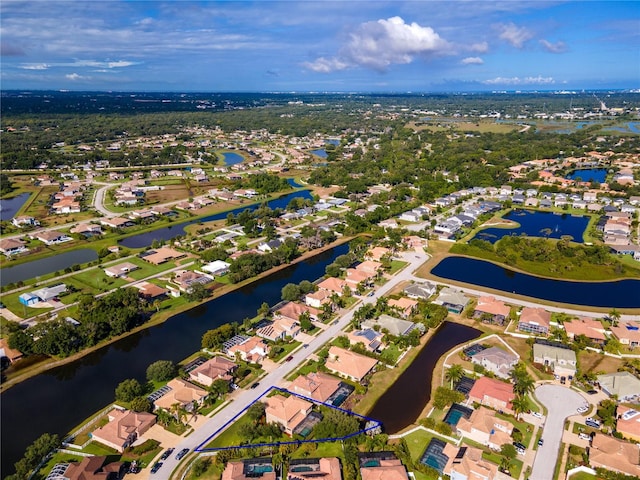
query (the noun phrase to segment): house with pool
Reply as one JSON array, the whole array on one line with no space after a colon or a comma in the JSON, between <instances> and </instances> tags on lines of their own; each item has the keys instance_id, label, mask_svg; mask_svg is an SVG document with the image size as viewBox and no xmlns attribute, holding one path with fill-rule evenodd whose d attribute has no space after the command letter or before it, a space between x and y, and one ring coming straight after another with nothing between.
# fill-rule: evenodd
<instances>
[{"instance_id":1,"label":"house with pool","mask_svg":"<svg viewBox=\"0 0 640 480\"><path fill-rule=\"evenodd\" d=\"M287 480L342 480L342 476L340 460L334 456L329 458L310 458L294 459L290 460L287 476Z\"/></svg>"},{"instance_id":2,"label":"house with pool","mask_svg":"<svg viewBox=\"0 0 640 480\"><path fill-rule=\"evenodd\" d=\"M237 461L229 461L222 474L221 479L224 480L253 480L257 479L266 480L276 480L276 474L270 457L258 458Z\"/></svg>"},{"instance_id":3,"label":"house with pool","mask_svg":"<svg viewBox=\"0 0 640 480\"><path fill-rule=\"evenodd\" d=\"M511 434L514 427L510 422L497 418L494 411L480 405L471 415L468 419L463 417L460 418L456 426L456 433L460 436L464 437L481 444L487 446L493 450L499 451L504 444L512 444Z\"/></svg>"},{"instance_id":4,"label":"house with pool","mask_svg":"<svg viewBox=\"0 0 640 480\"><path fill-rule=\"evenodd\" d=\"M467 403L469 404L478 403L496 410L508 413L513 413L512 406L512 402L516 396L513 390L513 385L499 380L487 377L478 378L470 390Z\"/></svg>"}]
</instances>

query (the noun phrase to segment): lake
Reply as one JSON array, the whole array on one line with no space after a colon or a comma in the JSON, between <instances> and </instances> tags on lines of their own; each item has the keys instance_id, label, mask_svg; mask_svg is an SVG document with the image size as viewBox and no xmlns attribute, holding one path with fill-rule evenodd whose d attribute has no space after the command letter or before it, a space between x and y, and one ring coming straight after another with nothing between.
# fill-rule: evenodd
<instances>
[{"instance_id":1,"label":"lake","mask_svg":"<svg viewBox=\"0 0 640 480\"><path fill-rule=\"evenodd\" d=\"M2 477L6 477L13 465L23 454L26 447L44 432L65 434L87 417L105 407L114 400L115 387L124 379L133 378L144 381L148 364L161 359L179 361L199 350L202 335L208 330L230 322L242 322L245 318L254 317L263 302L274 305L281 300L281 288L288 283L299 283L303 280L313 281L324 275L325 267L334 261L337 256L347 253L349 245L343 244L300 263L288 267L258 281L172 317L163 323L129 336L88 355L77 361L48 371L18 384L1 394L1 423Z\"/></svg>"},{"instance_id":2,"label":"lake","mask_svg":"<svg viewBox=\"0 0 640 480\"><path fill-rule=\"evenodd\" d=\"M174 224L148 232L143 233L131 236L124 239L119 242L123 246L129 248L142 248L150 246L154 240L165 241L180 235L185 235L185 227L192 224L224 219L231 213L235 215L245 210L253 211L261 206L261 203L255 203L248 206L234 209L230 211L226 211L211 215L202 218ZM302 190L279 197L266 203L271 209L281 208L285 208L293 198L313 199L309 190Z\"/></svg>"},{"instance_id":3,"label":"lake","mask_svg":"<svg viewBox=\"0 0 640 480\"><path fill-rule=\"evenodd\" d=\"M593 182L604 183L607 175L607 170L602 168L597 169L583 169L575 170L566 176L565 178L572 180L577 180L575 179L580 178L582 182Z\"/></svg>"},{"instance_id":4,"label":"lake","mask_svg":"<svg viewBox=\"0 0 640 480\"><path fill-rule=\"evenodd\" d=\"M585 282L571 281L542 278L514 271L483 260L454 256L443 259L430 273L440 278L458 281L477 286L485 287L549 301L584 306L608 308L640 308L640 280L633 279L599 282Z\"/></svg>"},{"instance_id":5,"label":"lake","mask_svg":"<svg viewBox=\"0 0 640 480\"><path fill-rule=\"evenodd\" d=\"M583 243L583 235L589 221L589 217L585 216L574 216L567 214L558 214L551 212L545 212L515 209L506 214L503 218L516 222L521 225L517 228L488 228L480 231L473 237L475 238L488 241L494 243L498 240L507 235L525 235L533 237L540 237L560 239L562 236L570 235L576 243Z\"/></svg>"},{"instance_id":6,"label":"lake","mask_svg":"<svg viewBox=\"0 0 640 480\"><path fill-rule=\"evenodd\" d=\"M31 193L23 193L16 196L10 198L0 199L0 220L5 221L11 220L15 216L18 211L25 203L29 197Z\"/></svg>"},{"instance_id":7,"label":"lake","mask_svg":"<svg viewBox=\"0 0 640 480\"><path fill-rule=\"evenodd\" d=\"M55 272L60 271L75 264L81 264L93 261L98 259L98 255L96 251L88 248L66 252L13 266L7 266L11 262L3 262L0 278L0 285L4 286L10 283L15 283L19 281L24 281Z\"/></svg>"},{"instance_id":8,"label":"lake","mask_svg":"<svg viewBox=\"0 0 640 480\"><path fill-rule=\"evenodd\" d=\"M422 411L430 399L433 371L436 364L442 355L457 345L467 342L480 336L482 332L467 326L446 321L438 330L408 367L378 400L367 416L382 422L385 433L394 434L416 422Z\"/></svg>"},{"instance_id":9,"label":"lake","mask_svg":"<svg viewBox=\"0 0 640 480\"><path fill-rule=\"evenodd\" d=\"M241 155L237 153L233 152L223 152L222 154L224 163L229 166L234 165L240 163L244 161L244 157Z\"/></svg>"},{"instance_id":10,"label":"lake","mask_svg":"<svg viewBox=\"0 0 640 480\"><path fill-rule=\"evenodd\" d=\"M310 154L311 153L314 155L322 158L325 159L329 156L324 148L320 149L319 149L311 150Z\"/></svg>"}]
</instances>

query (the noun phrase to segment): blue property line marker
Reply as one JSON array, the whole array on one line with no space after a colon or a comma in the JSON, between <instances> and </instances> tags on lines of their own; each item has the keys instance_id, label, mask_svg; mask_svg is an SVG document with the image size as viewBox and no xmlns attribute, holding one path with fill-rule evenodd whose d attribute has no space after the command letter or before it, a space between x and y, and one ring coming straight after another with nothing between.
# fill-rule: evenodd
<instances>
[{"instance_id":1,"label":"blue property line marker","mask_svg":"<svg viewBox=\"0 0 640 480\"><path fill-rule=\"evenodd\" d=\"M266 391L217 430L193 450L196 452L210 452L226 450L260 447L268 447L292 444L299 445L305 443L318 443L339 441L347 439L374 429L381 428L382 424L381 422L345 409L301 395L283 388L272 386ZM273 390L275 390L292 395L310 402L317 405L322 405L359 418L367 422L372 422L371 426L345 436L320 439L306 440L296 440L268 443L250 444L211 448L203 447L246 412L252 405L261 400L261 398L270 393Z\"/></svg>"}]
</instances>

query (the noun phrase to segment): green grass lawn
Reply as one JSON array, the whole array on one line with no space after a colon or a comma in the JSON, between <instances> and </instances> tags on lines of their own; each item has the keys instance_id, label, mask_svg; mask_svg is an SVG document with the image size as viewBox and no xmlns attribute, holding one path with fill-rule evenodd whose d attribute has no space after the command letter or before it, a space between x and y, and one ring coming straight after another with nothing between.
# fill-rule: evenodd
<instances>
[{"instance_id":1,"label":"green grass lawn","mask_svg":"<svg viewBox=\"0 0 640 480\"><path fill-rule=\"evenodd\" d=\"M46 478L56 464L78 462L82 461L85 457L78 455L73 455L66 453L56 452L34 475L32 480L41 480Z\"/></svg>"},{"instance_id":2,"label":"green grass lawn","mask_svg":"<svg viewBox=\"0 0 640 480\"><path fill-rule=\"evenodd\" d=\"M425 431L421 429L419 429L403 437L406 441L411 457L415 463L419 462L424 452L430 441L434 436L433 434Z\"/></svg>"},{"instance_id":3,"label":"green grass lawn","mask_svg":"<svg viewBox=\"0 0 640 480\"><path fill-rule=\"evenodd\" d=\"M313 360L308 360L308 361L292 373L286 380L294 380L297 376L301 375L305 375L309 373L313 373L318 371L318 363Z\"/></svg>"},{"instance_id":4,"label":"green grass lawn","mask_svg":"<svg viewBox=\"0 0 640 480\"><path fill-rule=\"evenodd\" d=\"M388 273L392 275L396 273L407 265L408 265L408 262L401 261L397 260L392 260L391 263L391 267Z\"/></svg>"},{"instance_id":5,"label":"green grass lawn","mask_svg":"<svg viewBox=\"0 0 640 480\"><path fill-rule=\"evenodd\" d=\"M289 356L292 351L296 348L301 345L301 342L297 341L291 341L290 343L284 344L280 344L279 346L283 348L283 351L273 358L271 359L276 362L280 362L283 359Z\"/></svg>"},{"instance_id":6,"label":"green grass lawn","mask_svg":"<svg viewBox=\"0 0 640 480\"><path fill-rule=\"evenodd\" d=\"M571 480L596 480L599 478L596 476L586 472L579 472L571 476Z\"/></svg>"}]
</instances>

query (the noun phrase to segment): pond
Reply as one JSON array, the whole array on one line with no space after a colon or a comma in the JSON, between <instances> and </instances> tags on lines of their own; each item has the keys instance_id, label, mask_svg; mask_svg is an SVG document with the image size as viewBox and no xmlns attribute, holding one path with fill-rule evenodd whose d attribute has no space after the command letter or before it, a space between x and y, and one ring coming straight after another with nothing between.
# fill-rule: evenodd
<instances>
[{"instance_id":1,"label":"pond","mask_svg":"<svg viewBox=\"0 0 640 480\"><path fill-rule=\"evenodd\" d=\"M11 220L15 216L18 211L26 202L30 195L30 193L23 193L16 196L10 198L0 199L0 220L5 221Z\"/></svg>"},{"instance_id":2,"label":"pond","mask_svg":"<svg viewBox=\"0 0 640 480\"><path fill-rule=\"evenodd\" d=\"M286 268L228 294L197 306L192 309L169 318L166 322L131 335L69 364L53 369L27 380L2 393L0 444L2 451L3 479L11 467L22 455L28 445L45 432L63 435L90 415L114 401L114 389L124 379L135 378L144 383L147 366L157 360L163 359L178 362L200 349L201 337L206 331L231 322L242 323L244 319L254 317L263 302L274 305L280 301L282 287L288 283L298 284L303 280L313 281L324 275L325 269L338 256L348 252L348 244L342 244L307 260Z\"/></svg>"},{"instance_id":3,"label":"pond","mask_svg":"<svg viewBox=\"0 0 640 480\"><path fill-rule=\"evenodd\" d=\"M560 280L543 278L511 270L487 261L463 257L452 256L444 259L432 269L431 274L441 278L458 281L477 286L485 287L544 300L583 306L600 307L609 309L614 308L640 308L640 280L632 279L598 282L584 282Z\"/></svg>"},{"instance_id":4,"label":"pond","mask_svg":"<svg viewBox=\"0 0 640 480\"><path fill-rule=\"evenodd\" d=\"M244 157L241 155L237 153L233 152L223 152L222 154L224 163L229 166L234 165L240 163L244 161Z\"/></svg>"},{"instance_id":5,"label":"pond","mask_svg":"<svg viewBox=\"0 0 640 480\"><path fill-rule=\"evenodd\" d=\"M192 224L224 219L231 213L235 215L245 210L253 211L261 206L261 203L255 203L248 206L234 209L207 216L203 218L175 224L148 232L135 235L126 238L118 242L123 246L129 248L142 248L150 246L154 240L165 241L180 235L185 235L185 227ZM293 198L313 199L309 190L302 190L300 191L291 193L272 200L266 203L271 209L281 208L285 208Z\"/></svg>"},{"instance_id":6,"label":"pond","mask_svg":"<svg viewBox=\"0 0 640 480\"><path fill-rule=\"evenodd\" d=\"M86 248L66 252L29 262L7 267L7 262L3 263L0 277L0 285L4 286L10 283L14 283L27 280L62 270L73 265L87 263L98 259L97 251Z\"/></svg>"},{"instance_id":7,"label":"pond","mask_svg":"<svg viewBox=\"0 0 640 480\"><path fill-rule=\"evenodd\" d=\"M471 327L446 321L422 349L415 359L409 366L378 400L367 416L382 422L385 433L393 434L398 432L415 422L430 399L433 370L440 357L455 346L479 337L481 332Z\"/></svg>"},{"instance_id":8,"label":"pond","mask_svg":"<svg viewBox=\"0 0 640 480\"><path fill-rule=\"evenodd\" d=\"M321 149L317 149L313 150L312 149L310 153L314 155L322 158L325 159L329 156L324 148Z\"/></svg>"},{"instance_id":9,"label":"pond","mask_svg":"<svg viewBox=\"0 0 640 480\"><path fill-rule=\"evenodd\" d=\"M582 182L593 182L604 183L606 178L607 173L607 169L578 169L580 170L575 170L566 176L565 178L573 180L580 178Z\"/></svg>"},{"instance_id":10,"label":"pond","mask_svg":"<svg viewBox=\"0 0 640 480\"><path fill-rule=\"evenodd\" d=\"M516 228L488 228L480 231L473 237L478 239L488 241L494 243L506 235L525 235L533 237L540 237L560 239L563 236L567 235L571 236L574 242L583 243L583 235L589 221L589 217L585 216L575 216L567 214L559 214L552 212L545 212L515 209L506 214L503 218L519 223L521 225Z\"/></svg>"}]
</instances>

